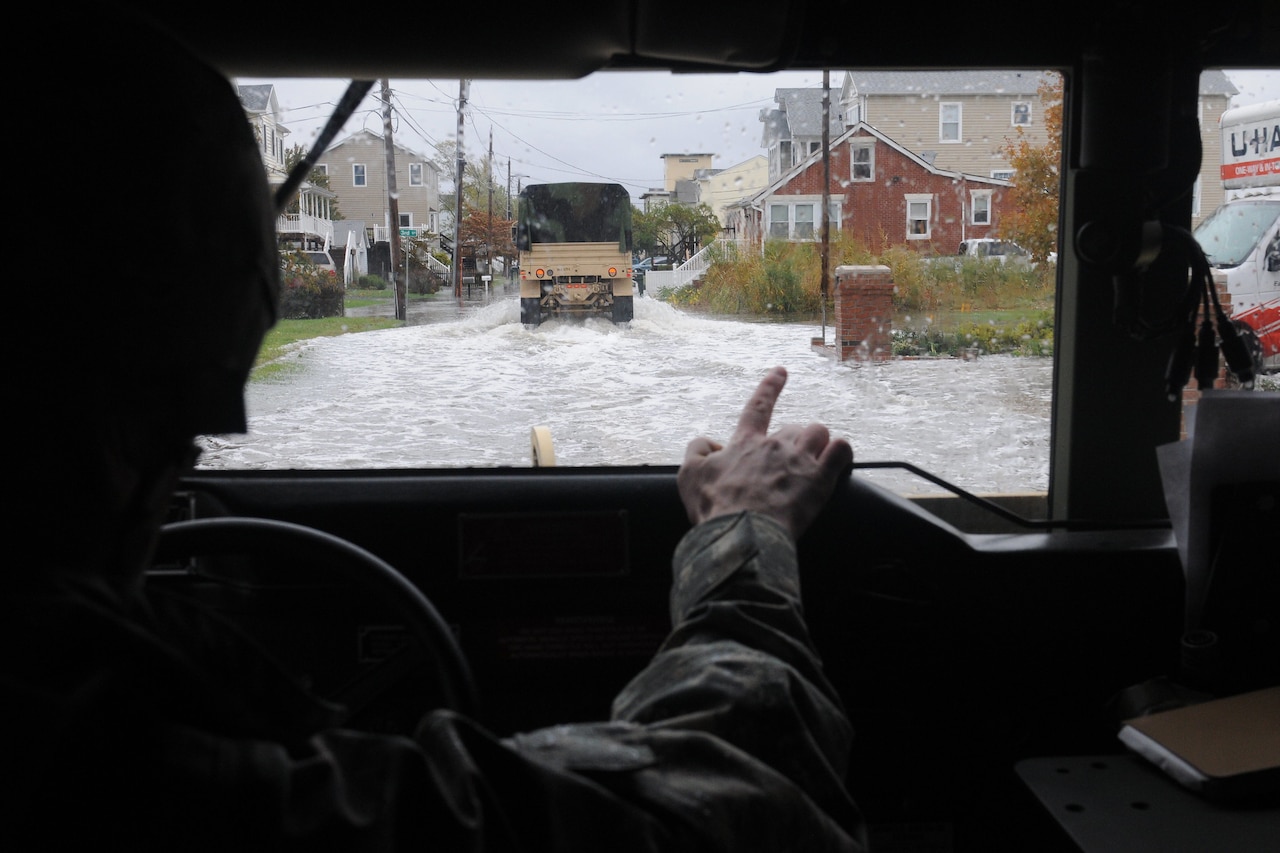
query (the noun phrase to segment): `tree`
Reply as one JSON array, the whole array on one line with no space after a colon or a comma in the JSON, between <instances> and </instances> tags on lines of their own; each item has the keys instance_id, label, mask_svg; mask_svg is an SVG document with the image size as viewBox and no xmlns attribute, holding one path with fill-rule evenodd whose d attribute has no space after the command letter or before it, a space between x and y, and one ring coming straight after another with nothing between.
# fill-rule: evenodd
<instances>
[{"instance_id":1,"label":"tree","mask_svg":"<svg viewBox=\"0 0 1280 853\"><path fill-rule=\"evenodd\" d=\"M1056 249L1062 150L1062 126L1063 84L1061 76L1042 84L1039 91L1047 140L1043 145L1033 146L1019 126L1015 137L1006 141L1003 151L1015 172L1014 184L1000 222L1000 235L1023 246L1035 261L1042 262Z\"/></svg>"},{"instance_id":2,"label":"tree","mask_svg":"<svg viewBox=\"0 0 1280 853\"><path fill-rule=\"evenodd\" d=\"M508 190L502 177L495 174L487 157L467 157L464 163L463 182L463 220L467 217L469 211L488 211L491 203L495 215L504 214L508 208ZM448 179L450 186L449 192L441 191L440 198L441 209L452 212L456 209L456 197L453 185L456 180L456 141L446 140L437 144L432 161L440 169L440 174Z\"/></svg>"},{"instance_id":3,"label":"tree","mask_svg":"<svg viewBox=\"0 0 1280 853\"><path fill-rule=\"evenodd\" d=\"M286 171L291 173L294 167L306 157L309 149L296 144L286 150L284 160ZM330 189L329 177L327 173L313 168L307 180L311 184L326 190ZM337 196L330 199L330 219L336 221L343 218L339 210ZM295 194L286 207L286 213L297 214L299 210L299 197Z\"/></svg>"},{"instance_id":4,"label":"tree","mask_svg":"<svg viewBox=\"0 0 1280 853\"><path fill-rule=\"evenodd\" d=\"M513 221L497 215L491 217L485 210L472 210L465 213L459 229L459 238L462 248L461 256L487 260L495 256L514 257L516 253L512 238L512 229Z\"/></svg>"},{"instance_id":5,"label":"tree","mask_svg":"<svg viewBox=\"0 0 1280 853\"><path fill-rule=\"evenodd\" d=\"M696 206L676 204L667 204L646 212L638 210L633 213L633 240L636 246L652 254L665 255L675 263L685 260L717 235L721 224L710 207L704 203Z\"/></svg>"}]
</instances>

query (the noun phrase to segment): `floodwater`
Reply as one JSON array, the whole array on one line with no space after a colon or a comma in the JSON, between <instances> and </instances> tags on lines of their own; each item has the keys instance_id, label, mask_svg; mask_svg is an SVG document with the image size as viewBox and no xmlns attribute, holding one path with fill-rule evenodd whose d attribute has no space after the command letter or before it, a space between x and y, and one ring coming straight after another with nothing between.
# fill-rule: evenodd
<instances>
[{"instance_id":1,"label":"floodwater","mask_svg":"<svg viewBox=\"0 0 1280 853\"><path fill-rule=\"evenodd\" d=\"M688 440L698 434L728 439L742 405L763 374L774 364L786 365L790 377L774 415L774 423L821 421L852 443L857 461L905 461L977 494L1047 490L1052 360L1045 358L982 356L969 362L956 359L894 360L879 364L840 363L813 350L812 337L834 338L830 326L721 319L685 313L653 298L636 299L635 320L621 327L597 318L554 319L532 329L520 324L517 298L502 295L463 304L445 293L432 302L411 304L409 326L307 341L284 357L289 369L268 380L251 381L247 393L249 434L205 437L201 468L384 468L532 466L531 428L549 427L558 466L679 464ZM904 493L938 491L926 482L897 472L867 472L868 477Z\"/></svg>"}]
</instances>

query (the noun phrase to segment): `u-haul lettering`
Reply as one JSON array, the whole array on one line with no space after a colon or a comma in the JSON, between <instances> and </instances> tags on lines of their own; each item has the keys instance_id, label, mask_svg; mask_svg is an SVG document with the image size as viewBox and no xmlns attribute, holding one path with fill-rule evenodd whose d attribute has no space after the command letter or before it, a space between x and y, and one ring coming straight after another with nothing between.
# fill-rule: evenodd
<instances>
[{"instance_id":1,"label":"u-haul lettering","mask_svg":"<svg viewBox=\"0 0 1280 853\"><path fill-rule=\"evenodd\" d=\"M1236 189L1273 184L1280 180L1280 121L1276 114L1276 106L1274 102L1233 109L1223 114L1221 129L1222 151L1221 176L1225 189Z\"/></svg>"}]
</instances>

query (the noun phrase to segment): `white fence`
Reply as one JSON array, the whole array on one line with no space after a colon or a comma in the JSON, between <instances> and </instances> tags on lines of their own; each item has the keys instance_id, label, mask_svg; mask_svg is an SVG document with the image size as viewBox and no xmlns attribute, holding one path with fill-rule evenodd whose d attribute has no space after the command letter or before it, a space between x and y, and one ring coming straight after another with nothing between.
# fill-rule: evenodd
<instances>
[{"instance_id":1,"label":"white fence","mask_svg":"<svg viewBox=\"0 0 1280 853\"><path fill-rule=\"evenodd\" d=\"M746 244L739 241L718 240L703 248L687 261L671 270L655 270L647 272L645 278L646 295L651 292L655 294L663 288L680 289L701 278L714 260L737 257L738 253Z\"/></svg>"}]
</instances>

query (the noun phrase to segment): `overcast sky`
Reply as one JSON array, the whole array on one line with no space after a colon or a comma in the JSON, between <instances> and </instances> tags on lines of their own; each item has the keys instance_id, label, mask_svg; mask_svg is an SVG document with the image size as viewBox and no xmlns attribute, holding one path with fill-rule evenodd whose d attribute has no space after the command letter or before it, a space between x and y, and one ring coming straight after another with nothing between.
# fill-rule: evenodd
<instances>
[{"instance_id":1,"label":"overcast sky","mask_svg":"<svg viewBox=\"0 0 1280 853\"><path fill-rule=\"evenodd\" d=\"M577 81L471 81L463 135L468 161L475 162L488 155L491 135L494 171L499 182L515 186L535 182L579 180L613 180L626 186L634 198L663 184L663 153L711 153L714 167L724 169L762 153L760 110L772 106L776 88L823 86L821 70L772 74L674 75L667 72L601 72ZM432 157L436 143L457 137L458 79L404 81L391 79L395 142ZM290 134L285 145L310 145L346 89L347 80L241 78L237 83L274 83ZM1240 91L1233 106L1280 98L1280 70L1227 73ZM380 83L376 83L336 140L364 128L382 134ZM830 81L834 106L844 76L833 70ZM442 186L452 186L452 173L442 175Z\"/></svg>"}]
</instances>

